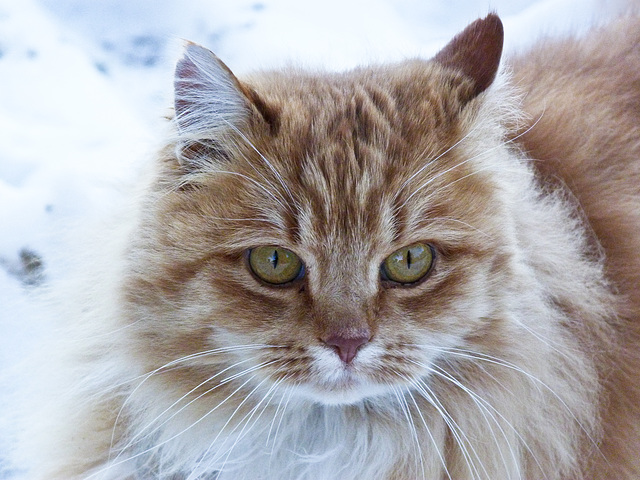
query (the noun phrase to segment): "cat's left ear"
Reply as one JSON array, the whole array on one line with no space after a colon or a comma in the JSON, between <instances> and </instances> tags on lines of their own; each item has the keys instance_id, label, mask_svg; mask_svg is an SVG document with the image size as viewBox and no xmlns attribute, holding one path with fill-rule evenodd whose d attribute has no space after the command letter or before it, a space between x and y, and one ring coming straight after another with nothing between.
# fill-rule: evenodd
<instances>
[{"instance_id":1,"label":"cat's left ear","mask_svg":"<svg viewBox=\"0 0 640 480\"><path fill-rule=\"evenodd\" d=\"M197 166L205 161L216 160L212 157L224 157L226 142L245 130L252 118L257 118L268 123L275 122L275 114L260 99L255 92L240 82L226 65L208 49L194 43L186 42L181 60L177 62L174 79L174 103L178 140L178 157L182 162Z\"/></svg>"},{"instance_id":2,"label":"cat's left ear","mask_svg":"<svg viewBox=\"0 0 640 480\"><path fill-rule=\"evenodd\" d=\"M479 19L472 23L456 36L434 57L435 61L446 67L460 72L473 82L472 99L486 90L493 82L497 74L503 49L504 32L502 23L498 15L493 13L482 19Z\"/></svg>"}]
</instances>

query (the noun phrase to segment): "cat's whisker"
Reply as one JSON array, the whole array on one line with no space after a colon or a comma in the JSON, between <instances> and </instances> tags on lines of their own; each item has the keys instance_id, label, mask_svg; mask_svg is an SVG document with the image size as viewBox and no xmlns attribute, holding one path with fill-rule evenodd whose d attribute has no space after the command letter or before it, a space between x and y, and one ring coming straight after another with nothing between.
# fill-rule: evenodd
<instances>
[{"instance_id":1,"label":"cat's whisker","mask_svg":"<svg viewBox=\"0 0 640 480\"><path fill-rule=\"evenodd\" d=\"M415 178L432 165L445 155L451 151L459 145L465 140L472 136L479 127L479 125L476 125L460 139L452 145L444 150L440 153L435 156L435 158L428 160L424 165L411 175L408 179L404 181L400 188L399 187L398 193L404 190L409 183Z\"/></svg>"},{"instance_id":2,"label":"cat's whisker","mask_svg":"<svg viewBox=\"0 0 640 480\"><path fill-rule=\"evenodd\" d=\"M519 433L512 423L507 420L504 416L487 401L467 387L460 381L440 367L435 364L430 367L432 373L450 382L459 388L467 394L478 408L481 414L485 420L493 438L500 456L507 471L509 470L508 463L503 454L501 446L491 424L491 420L496 425L507 445L510 454L518 471L518 477L522 479L522 473L518 464L517 456L509 438L495 415L502 419L518 438L526 449L533 455L534 461L540 466L535 456L525 440ZM546 479L547 476L541 468Z\"/></svg>"},{"instance_id":3,"label":"cat's whisker","mask_svg":"<svg viewBox=\"0 0 640 480\"><path fill-rule=\"evenodd\" d=\"M210 215L204 216L203 214L202 219L208 221L215 220L223 222L260 222L274 225L275 227L280 225L271 218L251 217L243 217L245 218L239 217L236 218L232 217L226 217L208 216Z\"/></svg>"},{"instance_id":4,"label":"cat's whisker","mask_svg":"<svg viewBox=\"0 0 640 480\"><path fill-rule=\"evenodd\" d=\"M248 358L240 361L229 366L203 381L179 398L147 424L136 432L125 446L121 447L121 451L126 451L131 447L143 441L151 436L157 431L174 418L186 408L204 396L210 393L218 387L224 384L224 379L215 387L199 395L174 412L161 423L157 423L162 417L171 411L187 397L217 377L234 368L244 363L255 360L252 358ZM148 432L143 433L151 427L155 427Z\"/></svg>"},{"instance_id":5,"label":"cat's whisker","mask_svg":"<svg viewBox=\"0 0 640 480\"><path fill-rule=\"evenodd\" d=\"M109 468L121 464L150 452L173 440L192 428L202 421L215 410L233 396L238 390L237 388L235 391L207 413L195 422L180 432L158 444L150 448L119 461L118 460L124 453L129 448L140 442L145 438L150 436L153 432L145 434L142 438L138 438L142 431L150 427L155 421L155 420L146 426L130 440L128 444L121 448L117 456L113 459L109 458ZM275 360L256 365L221 380L217 385L194 398L181 408L153 430L154 432L190 405L223 385L243 376L263 368L276 362ZM197 388L207 383L225 371L229 371L230 366L212 377L201 383ZM238 388L241 388L256 376L254 375L248 380ZM113 436L110 452L113 450ZM235 365L246 362L243 360ZM180 399L186 398L187 394ZM193 354L186 357L193 357ZM160 418L161 414L156 419Z\"/></svg>"},{"instance_id":6,"label":"cat's whisker","mask_svg":"<svg viewBox=\"0 0 640 480\"><path fill-rule=\"evenodd\" d=\"M495 413L513 432L524 447L530 454L532 458L545 478L548 478L547 472L543 467L537 456L526 440L512 423L498 410L488 401L463 384L452 375L439 366L433 366L443 374L445 378L459 387L474 399L481 403L477 404L479 408L483 406L491 416L502 433L510 448L510 452L514 461L516 466L518 466L516 451L511 447L504 431L493 415L489 410ZM512 396L516 397L511 391ZM523 473L519 471L520 475ZM507 389L503 386L502 388Z\"/></svg>"},{"instance_id":7,"label":"cat's whisker","mask_svg":"<svg viewBox=\"0 0 640 480\"><path fill-rule=\"evenodd\" d=\"M277 439L280 428L285 416L287 408L293 396L297 383L289 385L287 389L288 391L287 399L281 412L280 417L273 436L272 446L270 458L273 458L273 454L277 443ZM270 426L269 436L267 438L267 445L271 430ZM276 417L274 414L274 421Z\"/></svg>"},{"instance_id":8,"label":"cat's whisker","mask_svg":"<svg viewBox=\"0 0 640 480\"><path fill-rule=\"evenodd\" d=\"M131 399L136 393L151 377L161 372L168 371L169 369L178 367L182 364L192 360L213 355L224 354L238 351L271 348L282 348L282 346L262 344L249 344L245 345L240 345L224 347L193 353L173 360L157 368L152 371L121 383L111 388L116 389L130 384L136 381L141 380L129 393L123 401L115 418L111 436L111 440L108 457L111 461L111 452L114 446L116 431L122 415L129 403Z\"/></svg>"},{"instance_id":9,"label":"cat's whisker","mask_svg":"<svg viewBox=\"0 0 640 480\"><path fill-rule=\"evenodd\" d=\"M230 128L243 139L247 145L249 145L254 152L258 154L261 159L267 166L274 175L287 194L289 198L292 202L297 203L296 199L282 176L274 166L272 162L253 144L243 132L234 125L228 122L227 122ZM275 188L263 175L261 175L264 180L268 182L271 186ZM257 172L257 169L249 159L249 163Z\"/></svg>"},{"instance_id":10,"label":"cat's whisker","mask_svg":"<svg viewBox=\"0 0 640 480\"><path fill-rule=\"evenodd\" d=\"M121 459L117 461L113 460L104 468L94 473L87 478L91 478L109 469L143 456L149 453L159 449L164 445L169 443L185 433L197 425L232 398L258 375L253 375L234 390L215 406L197 420L179 432L167 439L150 447L125 458ZM122 452L119 453L118 457L121 457Z\"/></svg>"},{"instance_id":11,"label":"cat's whisker","mask_svg":"<svg viewBox=\"0 0 640 480\"><path fill-rule=\"evenodd\" d=\"M286 408L286 402L283 408L283 402L285 401L285 397L291 399L289 394L291 389L293 388L293 384L287 384L285 391L280 397L274 413L266 436L266 440L265 447L268 447L272 432L277 418L281 410L282 409ZM291 375L287 374L281 379L284 381L289 379Z\"/></svg>"},{"instance_id":12,"label":"cat's whisker","mask_svg":"<svg viewBox=\"0 0 640 480\"><path fill-rule=\"evenodd\" d=\"M515 173L522 174L523 172L517 169L512 169L506 168L502 165L500 165L493 163L495 164L488 164L484 166L479 168L475 168L473 172L458 178L448 183L447 186L448 187L452 186L459 182L479 174L483 172L492 171L496 171L507 172L511 171ZM525 174L532 177L535 176L533 172L530 171ZM495 168L499 165L499 170Z\"/></svg>"},{"instance_id":13,"label":"cat's whisker","mask_svg":"<svg viewBox=\"0 0 640 480\"><path fill-rule=\"evenodd\" d=\"M558 354L566 358L570 359L572 357L566 352L578 352L577 348L573 348L560 343L552 338L548 338L537 332L532 328L528 326L523 322L517 319L515 321L518 325L518 326L531 335L547 347Z\"/></svg>"},{"instance_id":14,"label":"cat's whisker","mask_svg":"<svg viewBox=\"0 0 640 480\"><path fill-rule=\"evenodd\" d=\"M211 441L208 447L204 452L196 464L192 472L185 480L192 480L194 474L199 468L206 457L207 457L214 446L227 427L231 422L235 416L241 409L243 406L262 385L270 379L265 376L254 388L250 390L238 404L231 414L229 416L226 421L218 430L217 434ZM220 446L220 450L224 446L238 426L241 424L244 419L241 419L231 431L227 433L227 438ZM213 463L216 459L215 457L212 461Z\"/></svg>"},{"instance_id":15,"label":"cat's whisker","mask_svg":"<svg viewBox=\"0 0 640 480\"><path fill-rule=\"evenodd\" d=\"M133 395L149 378L159 373L169 371L175 368L181 368L181 364L185 363L192 360L200 358L214 355L231 353L239 351L250 350L276 348L286 348L285 346L264 344L248 344L244 345L239 345L222 347L194 353L175 359L151 371L111 386L109 388L115 390L133 383L141 379L141 381L132 391L129 396ZM127 400L125 400L123 407L126 406Z\"/></svg>"},{"instance_id":16,"label":"cat's whisker","mask_svg":"<svg viewBox=\"0 0 640 480\"><path fill-rule=\"evenodd\" d=\"M279 198L272 192L258 181L242 173L225 170L215 170L215 174L224 174L236 176L240 177L246 180L261 190L271 198L275 202L285 211L289 210L288 209L286 202Z\"/></svg>"},{"instance_id":17,"label":"cat's whisker","mask_svg":"<svg viewBox=\"0 0 640 480\"><path fill-rule=\"evenodd\" d=\"M457 443L464 458L470 473L476 478L480 478L478 470L468 449L469 448L484 469L480 458L474 448L472 443L435 394L426 383L418 379L411 378L406 375L401 374L400 376L417 390L425 400L434 407L440 416L447 425L450 431Z\"/></svg>"},{"instance_id":18,"label":"cat's whisker","mask_svg":"<svg viewBox=\"0 0 640 480\"><path fill-rule=\"evenodd\" d=\"M430 428L428 426L421 409L418 405L413 395L410 390L406 390L410 397L414 405L427 434L428 435L438 457L441 463L443 468L446 475L449 480L453 480L449 471L446 461L440 448L438 444L434 438Z\"/></svg>"},{"instance_id":19,"label":"cat's whisker","mask_svg":"<svg viewBox=\"0 0 640 480\"><path fill-rule=\"evenodd\" d=\"M602 455L598 442L593 437L590 429L584 426L575 413L561 396L545 382L517 365L503 359L490 355L478 352L474 352L469 350L451 347L447 347L438 350L455 356L472 360L477 360L496 365L518 372L531 381L533 386L541 391L543 390L549 392L562 406L583 432L591 444L595 447L597 452ZM427 345L426 347L432 347Z\"/></svg>"},{"instance_id":20,"label":"cat's whisker","mask_svg":"<svg viewBox=\"0 0 640 480\"><path fill-rule=\"evenodd\" d=\"M438 225L440 223L446 223L450 222L455 223L462 225L479 234L487 238L491 238L490 234L489 234L479 228L472 225L468 223L458 219L450 217L434 217L429 219L429 224L432 226Z\"/></svg>"},{"instance_id":21,"label":"cat's whisker","mask_svg":"<svg viewBox=\"0 0 640 480\"><path fill-rule=\"evenodd\" d=\"M422 478L425 478L424 462L421 444L410 408L404 396L398 387L392 385L391 387L403 414L410 428L415 450L417 454L415 459L416 463L416 472L419 468L422 473Z\"/></svg>"},{"instance_id":22,"label":"cat's whisker","mask_svg":"<svg viewBox=\"0 0 640 480\"><path fill-rule=\"evenodd\" d=\"M431 177L412 192L396 210L398 211L405 207L408 202L420 191L441 177L462 166L477 159L487 155L515 142L524 135L532 130L542 118L544 112L542 112L537 120L529 127L524 131L517 135L492 147L470 157L445 170L439 172ZM417 172L418 173L422 171L443 155L459 145L462 141L473 133L473 128L468 134L438 157L434 160L430 161ZM491 167L483 167L462 178L465 178L480 171L489 169ZM516 171L521 174L521 169ZM455 183L451 181L448 185ZM416 174L409 178L412 179ZM533 176L534 173L529 174Z\"/></svg>"},{"instance_id":23,"label":"cat's whisker","mask_svg":"<svg viewBox=\"0 0 640 480\"><path fill-rule=\"evenodd\" d=\"M221 465L220 469L223 470L228 461L232 452L237 445L255 426L266 409L270 404L266 401L275 394L280 385L288 376L285 376L274 382L259 402L246 414L228 434L228 439L237 430L240 425L243 425L234 442L227 450L227 453L224 460ZM263 403L265 404L256 418L248 429L249 423L255 414ZM285 369L285 364L277 370ZM226 441L221 446L221 450L226 442Z\"/></svg>"},{"instance_id":24,"label":"cat's whisker","mask_svg":"<svg viewBox=\"0 0 640 480\"><path fill-rule=\"evenodd\" d=\"M502 147L502 143L501 145L495 146L478 154L472 156L461 161L447 169L443 170L432 176L426 181L416 188L404 201L398 208L397 210L402 210L413 197L425 188L440 178L464 165L469 163ZM482 169L476 168L472 173L466 176L473 175ZM446 185L452 185L456 181L450 182ZM483 167L484 170L487 167Z\"/></svg>"}]
</instances>

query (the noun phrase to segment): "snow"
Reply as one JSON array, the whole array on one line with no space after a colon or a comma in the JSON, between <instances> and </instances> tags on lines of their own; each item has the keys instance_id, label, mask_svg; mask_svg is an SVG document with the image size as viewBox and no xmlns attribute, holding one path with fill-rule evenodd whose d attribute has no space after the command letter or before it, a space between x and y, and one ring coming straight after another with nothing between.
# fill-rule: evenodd
<instances>
[{"instance_id":1,"label":"snow","mask_svg":"<svg viewBox=\"0 0 640 480\"><path fill-rule=\"evenodd\" d=\"M191 39L213 50L239 75L257 68L272 68L291 63L317 68L342 69L373 61L379 62L414 56L430 57L469 22L493 10L502 15L505 25L507 51L522 49L539 36L580 30L625 5L626 1L580 0L326 0L317 3L294 0L138 0L134 2L125 0L0 0L0 373L20 359L36 340L48 316L30 300L39 280L38 258L43 260L47 279L64 276L65 257L74 255L67 237L68 225L81 224L112 209L141 164L152 153L162 129L162 115L171 101L172 68L182 39ZM0 448L0 479L2 475L2 454ZM31 261L35 268L24 267Z\"/></svg>"}]
</instances>

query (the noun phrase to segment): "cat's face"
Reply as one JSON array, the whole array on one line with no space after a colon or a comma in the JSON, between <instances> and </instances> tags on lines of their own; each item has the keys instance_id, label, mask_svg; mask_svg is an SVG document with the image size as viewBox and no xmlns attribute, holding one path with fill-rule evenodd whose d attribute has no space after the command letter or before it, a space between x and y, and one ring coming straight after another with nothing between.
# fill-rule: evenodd
<instances>
[{"instance_id":1,"label":"cat's face","mask_svg":"<svg viewBox=\"0 0 640 480\"><path fill-rule=\"evenodd\" d=\"M295 393L325 404L348 404L394 392L430 376L450 348L487 352L487 346L501 342L503 319L496 291L509 273L510 232L505 228L503 205L491 173L486 170L501 139L489 138L476 121L478 107L473 82L434 63L414 61L382 69L359 70L343 75L313 76L290 72L255 78L251 87L241 84L212 57L209 67L199 64L206 52L198 50L178 67L176 111L186 119L206 101L193 95L206 80L199 78L199 69L210 68L230 109L224 122L210 118L197 128L217 130L213 141L178 145L177 160L172 150L166 156L134 257L138 263L126 286L138 334L136 348L144 354L149 370L166 365L179 366L175 381L190 389L227 369L216 381L291 386Z\"/></svg>"}]
</instances>

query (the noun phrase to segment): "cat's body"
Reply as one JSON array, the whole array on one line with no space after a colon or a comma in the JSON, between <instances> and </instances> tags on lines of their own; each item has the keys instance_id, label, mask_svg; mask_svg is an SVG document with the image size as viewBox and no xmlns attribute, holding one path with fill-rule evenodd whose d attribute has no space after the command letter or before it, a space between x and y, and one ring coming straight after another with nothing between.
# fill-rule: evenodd
<instances>
[{"instance_id":1,"label":"cat's body","mask_svg":"<svg viewBox=\"0 0 640 480\"><path fill-rule=\"evenodd\" d=\"M40 382L51 397L31 420L24 448L35 479L306 479L311 480L640 479L640 161L640 21L627 19L583 42L553 44L515 61L515 91L497 72L502 46L502 24L492 15L468 28L430 62L416 61L337 74L264 73L241 83L208 51L189 44L176 70L176 133L162 153L140 203L126 213L91 270L91 282L69 307L65 332L47 355L51 369ZM427 260L421 277L405 281L392 264L397 256L403 268ZM270 277L280 261L287 281ZM258 254L267 245L269 257Z\"/></svg>"}]
</instances>

